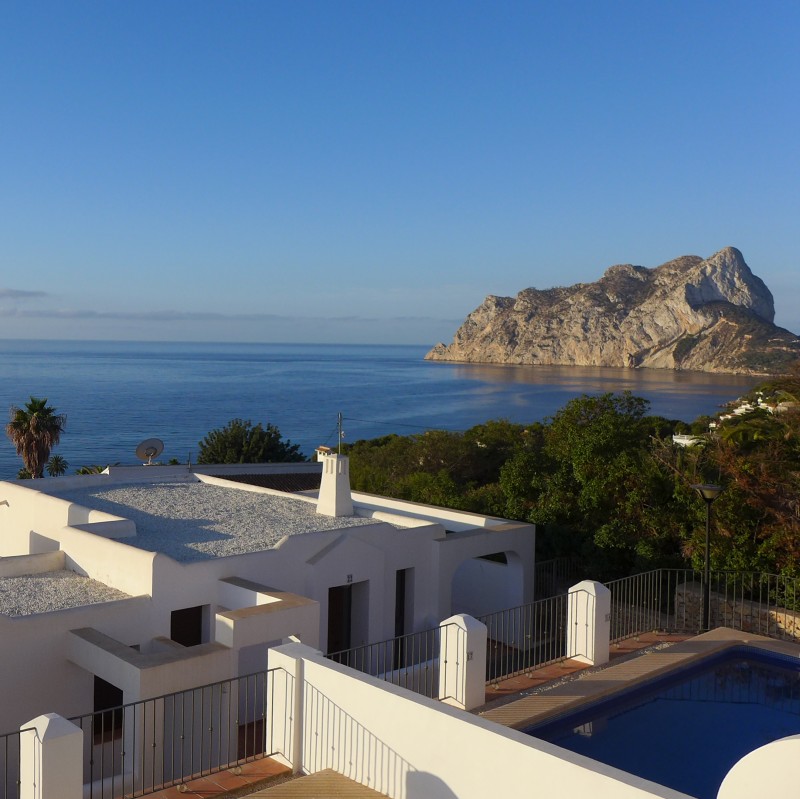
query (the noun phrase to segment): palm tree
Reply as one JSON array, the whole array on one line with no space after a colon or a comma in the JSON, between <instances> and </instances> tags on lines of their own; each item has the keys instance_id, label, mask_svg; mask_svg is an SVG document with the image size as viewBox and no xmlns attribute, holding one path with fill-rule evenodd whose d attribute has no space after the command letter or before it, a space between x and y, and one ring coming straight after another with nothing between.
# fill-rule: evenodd
<instances>
[{"instance_id":1,"label":"palm tree","mask_svg":"<svg viewBox=\"0 0 800 799\"><path fill-rule=\"evenodd\" d=\"M66 425L66 415L57 413L53 407L47 405L48 399L39 399L32 396L23 408L12 406L10 410L10 420L6 427L7 435L14 445L18 454L22 457L24 465L33 478L41 478L52 448L59 443L61 435Z\"/></svg>"},{"instance_id":2,"label":"palm tree","mask_svg":"<svg viewBox=\"0 0 800 799\"><path fill-rule=\"evenodd\" d=\"M51 477L55 477L64 475L68 468L69 464L63 456L57 454L51 456L47 462L46 467L45 466L47 472Z\"/></svg>"}]
</instances>

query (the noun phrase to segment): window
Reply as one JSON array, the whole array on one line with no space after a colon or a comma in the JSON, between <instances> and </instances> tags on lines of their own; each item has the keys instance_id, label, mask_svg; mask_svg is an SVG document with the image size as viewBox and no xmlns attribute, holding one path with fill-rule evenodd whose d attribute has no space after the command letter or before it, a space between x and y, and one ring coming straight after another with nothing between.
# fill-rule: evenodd
<instances>
[{"instance_id":1,"label":"window","mask_svg":"<svg viewBox=\"0 0 800 799\"><path fill-rule=\"evenodd\" d=\"M196 606L172 611L171 616L170 639L187 647L194 646L203 643L203 606Z\"/></svg>"}]
</instances>

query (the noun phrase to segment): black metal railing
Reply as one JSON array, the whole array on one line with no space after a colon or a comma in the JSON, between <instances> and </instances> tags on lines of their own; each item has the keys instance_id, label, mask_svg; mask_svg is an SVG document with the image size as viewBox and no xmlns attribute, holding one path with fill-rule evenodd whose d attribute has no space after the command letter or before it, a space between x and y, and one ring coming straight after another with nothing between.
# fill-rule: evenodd
<instances>
[{"instance_id":1,"label":"black metal railing","mask_svg":"<svg viewBox=\"0 0 800 799\"><path fill-rule=\"evenodd\" d=\"M580 561L574 557L560 557L536 562L534 574L534 599L539 600L566 593L569 587L585 577L582 570Z\"/></svg>"},{"instance_id":2,"label":"black metal railing","mask_svg":"<svg viewBox=\"0 0 800 799\"><path fill-rule=\"evenodd\" d=\"M33 728L26 728L22 730L0 735L0 799L19 799L20 793L20 746L22 733L33 732Z\"/></svg>"},{"instance_id":3,"label":"black metal railing","mask_svg":"<svg viewBox=\"0 0 800 799\"><path fill-rule=\"evenodd\" d=\"M457 658L457 650L463 639L464 631L454 624L449 624L406 635L327 654L328 659L433 699L457 698L459 688L454 679L449 679L445 665Z\"/></svg>"},{"instance_id":4,"label":"black metal railing","mask_svg":"<svg viewBox=\"0 0 800 799\"><path fill-rule=\"evenodd\" d=\"M683 621L675 611L675 587L685 580L683 574L690 575L694 573L689 570L663 570L659 569L608 582L606 586L611 592L610 640L613 642L636 636L648 631L665 630L672 630L676 631L685 629Z\"/></svg>"},{"instance_id":5,"label":"black metal railing","mask_svg":"<svg viewBox=\"0 0 800 799\"><path fill-rule=\"evenodd\" d=\"M495 683L502 679L530 671L541 666L566 658L569 635L567 625L570 607L577 610L577 603L589 603L594 599L585 591L576 591L555 596L524 605L484 615L477 619L487 626L487 652L486 679L488 683Z\"/></svg>"},{"instance_id":6,"label":"black metal railing","mask_svg":"<svg viewBox=\"0 0 800 799\"><path fill-rule=\"evenodd\" d=\"M85 795L92 799L114 799L118 797L138 797L271 754L271 737L270 696L280 669L271 669L80 716L69 719L83 730Z\"/></svg>"},{"instance_id":7,"label":"black metal railing","mask_svg":"<svg viewBox=\"0 0 800 799\"><path fill-rule=\"evenodd\" d=\"M688 569L659 569L606 583L611 592L611 641L618 641L648 632L659 631L694 633L701 631L703 597L706 590L701 573ZM708 583L709 603L709 628L726 627L779 639L800 640L800 578L753 572L712 572Z\"/></svg>"}]
</instances>

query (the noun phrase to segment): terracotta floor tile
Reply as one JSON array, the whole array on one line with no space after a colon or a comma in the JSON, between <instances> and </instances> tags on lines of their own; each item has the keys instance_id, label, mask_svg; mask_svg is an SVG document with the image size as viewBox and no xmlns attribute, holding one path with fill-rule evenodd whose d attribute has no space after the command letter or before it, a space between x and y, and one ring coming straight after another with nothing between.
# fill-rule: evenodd
<instances>
[{"instance_id":1,"label":"terracotta floor tile","mask_svg":"<svg viewBox=\"0 0 800 799\"><path fill-rule=\"evenodd\" d=\"M289 773L291 769L278 761L271 758L262 758L257 760L241 764L239 768L239 773L243 776L252 776L262 778Z\"/></svg>"},{"instance_id":2,"label":"terracotta floor tile","mask_svg":"<svg viewBox=\"0 0 800 799\"><path fill-rule=\"evenodd\" d=\"M223 789L228 790L241 787L251 783L253 780L242 776L234 774L229 771L223 771L206 777L208 781L213 783Z\"/></svg>"},{"instance_id":3,"label":"terracotta floor tile","mask_svg":"<svg viewBox=\"0 0 800 799\"><path fill-rule=\"evenodd\" d=\"M214 781L207 777L203 777L198 779L194 780L187 784L188 789L184 796L193 792L200 796L206 797L218 795L223 792Z\"/></svg>"},{"instance_id":4,"label":"terracotta floor tile","mask_svg":"<svg viewBox=\"0 0 800 799\"><path fill-rule=\"evenodd\" d=\"M291 769L275 760L265 757L239 765L240 766L207 775L188 782L181 786L174 786L150 795L155 799L213 799L224 797L229 791L244 788L250 785L261 787L264 780L290 774ZM253 791L258 789L254 786Z\"/></svg>"},{"instance_id":5,"label":"terracotta floor tile","mask_svg":"<svg viewBox=\"0 0 800 799\"><path fill-rule=\"evenodd\" d=\"M160 791L151 795L160 799L182 799L183 797L192 796L189 794L180 792L177 786Z\"/></svg>"}]
</instances>

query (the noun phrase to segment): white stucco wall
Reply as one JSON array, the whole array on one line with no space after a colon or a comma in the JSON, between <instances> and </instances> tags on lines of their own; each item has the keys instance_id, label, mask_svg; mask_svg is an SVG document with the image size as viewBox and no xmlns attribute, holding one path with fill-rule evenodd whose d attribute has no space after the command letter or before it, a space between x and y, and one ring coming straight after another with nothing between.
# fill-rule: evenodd
<instances>
[{"instance_id":1,"label":"white stucco wall","mask_svg":"<svg viewBox=\"0 0 800 799\"><path fill-rule=\"evenodd\" d=\"M93 627L127 644L135 644L149 638L152 604L148 598L142 597L20 618L11 618L0 615L0 641L4 642L0 657L0 684L4 685L0 713L0 732L5 733L37 715L54 711L66 717L91 711L93 702L93 676L67 660L67 639L70 630L86 626Z\"/></svg>"},{"instance_id":2,"label":"white stucco wall","mask_svg":"<svg viewBox=\"0 0 800 799\"><path fill-rule=\"evenodd\" d=\"M511 608L524 604L522 565L518 557L512 556L506 564L477 558L466 561L458 568L453 578L452 609L453 613L467 613L475 617L489 613L498 609Z\"/></svg>"},{"instance_id":3,"label":"white stucco wall","mask_svg":"<svg viewBox=\"0 0 800 799\"><path fill-rule=\"evenodd\" d=\"M686 795L629 774L394 686L358 673L320 657L307 647L292 644L271 651L270 666L281 666L294 675L303 687L298 709L303 720L302 730L278 731L288 750L285 754L310 774L328 767L396 799L484 799L488 796L546 799L556 796L602 799L692 799ZM276 718L291 715L286 708L273 706ZM301 746L302 756L290 748L293 741Z\"/></svg>"}]
</instances>

